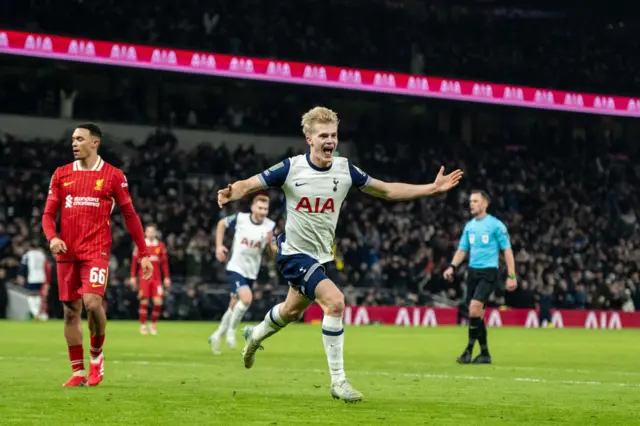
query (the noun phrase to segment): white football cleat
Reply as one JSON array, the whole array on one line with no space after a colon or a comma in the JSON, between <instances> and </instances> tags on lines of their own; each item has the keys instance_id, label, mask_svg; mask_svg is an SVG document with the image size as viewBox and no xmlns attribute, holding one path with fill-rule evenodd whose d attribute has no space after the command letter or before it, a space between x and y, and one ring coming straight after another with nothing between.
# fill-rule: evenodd
<instances>
[{"instance_id":1,"label":"white football cleat","mask_svg":"<svg viewBox=\"0 0 640 426\"><path fill-rule=\"evenodd\" d=\"M331 385L331 394L334 399L341 399L347 402L353 403L362 401L363 397L362 393L354 389L345 379L341 381Z\"/></svg>"},{"instance_id":2,"label":"white football cleat","mask_svg":"<svg viewBox=\"0 0 640 426\"><path fill-rule=\"evenodd\" d=\"M265 349L260 345L260 343L252 338L252 332L254 328L253 326L247 326L242 329L243 336L246 342L242 352L242 356L244 364L247 369L250 369L253 365L255 361L255 354L257 350L261 350Z\"/></svg>"},{"instance_id":3,"label":"white football cleat","mask_svg":"<svg viewBox=\"0 0 640 426\"><path fill-rule=\"evenodd\" d=\"M220 347L220 337L217 333L213 333L209 338L208 341L211 346L211 349L214 355L219 355L221 354Z\"/></svg>"},{"instance_id":4,"label":"white football cleat","mask_svg":"<svg viewBox=\"0 0 640 426\"><path fill-rule=\"evenodd\" d=\"M152 324L150 327L150 334L153 335L157 335L157 329L155 324Z\"/></svg>"},{"instance_id":5,"label":"white football cleat","mask_svg":"<svg viewBox=\"0 0 640 426\"><path fill-rule=\"evenodd\" d=\"M147 325L144 324L140 326L140 331L141 335L147 335L148 333Z\"/></svg>"}]
</instances>

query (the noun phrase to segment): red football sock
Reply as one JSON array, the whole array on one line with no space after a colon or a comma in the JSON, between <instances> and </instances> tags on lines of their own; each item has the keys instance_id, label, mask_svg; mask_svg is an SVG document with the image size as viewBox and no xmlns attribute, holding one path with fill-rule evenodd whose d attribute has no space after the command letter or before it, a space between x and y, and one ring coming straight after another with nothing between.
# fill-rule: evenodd
<instances>
[{"instance_id":1,"label":"red football sock","mask_svg":"<svg viewBox=\"0 0 640 426\"><path fill-rule=\"evenodd\" d=\"M69 358L73 373L84 370L84 360L83 345L74 345L72 346L68 346Z\"/></svg>"},{"instance_id":2,"label":"red football sock","mask_svg":"<svg viewBox=\"0 0 640 426\"><path fill-rule=\"evenodd\" d=\"M140 321L142 325L145 325L147 321L148 309L148 304L144 303L141 303L139 307L139 315Z\"/></svg>"},{"instance_id":3,"label":"red football sock","mask_svg":"<svg viewBox=\"0 0 640 426\"><path fill-rule=\"evenodd\" d=\"M105 335L99 336L92 334L91 337L91 347L90 351L91 357L95 358L99 356L102 352L102 347L105 339Z\"/></svg>"},{"instance_id":4,"label":"red football sock","mask_svg":"<svg viewBox=\"0 0 640 426\"><path fill-rule=\"evenodd\" d=\"M162 308L162 306L158 306L154 305L153 308L152 312L151 321L154 325L155 324L159 318L161 314Z\"/></svg>"}]
</instances>

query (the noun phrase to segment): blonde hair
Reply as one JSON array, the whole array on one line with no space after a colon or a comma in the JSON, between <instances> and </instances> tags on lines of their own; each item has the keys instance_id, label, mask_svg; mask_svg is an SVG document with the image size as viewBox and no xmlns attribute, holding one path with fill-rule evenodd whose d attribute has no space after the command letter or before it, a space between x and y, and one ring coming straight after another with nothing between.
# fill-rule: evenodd
<instances>
[{"instance_id":1,"label":"blonde hair","mask_svg":"<svg viewBox=\"0 0 640 426\"><path fill-rule=\"evenodd\" d=\"M269 196L268 196L264 194L261 194L257 195L253 198L252 203L253 204L257 202L265 202L269 203L270 199Z\"/></svg>"},{"instance_id":2,"label":"blonde hair","mask_svg":"<svg viewBox=\"0 0 640 426\"><path fill-rule=\"evenodd\" d=\"M318 106L310 110L303 115L301 123L303 133L306 137L310 137L313 131L313 125L317 123L326 124L334 124L338 125L339 121L337 113L330 109L323 107Z\"/></svg>"}]
</instances>

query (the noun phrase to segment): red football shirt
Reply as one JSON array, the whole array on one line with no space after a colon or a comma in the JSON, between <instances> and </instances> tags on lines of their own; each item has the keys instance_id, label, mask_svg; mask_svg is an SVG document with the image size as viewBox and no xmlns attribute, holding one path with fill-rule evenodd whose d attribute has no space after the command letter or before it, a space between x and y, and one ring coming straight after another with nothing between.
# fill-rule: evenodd
<instances>
[{"instance_id":1,"label":"red football shirt","mask_svg":"<svg viewBox=\"0 0 640 426\"><path fill-rule=\"evenodd\" d=\"M159 284L162 280L162 274L165 278L169 278L168 262L165 244L157 240L154 244L147 240L147 250L149 254L149 258L153 266L153 275L148 281ZM138 270L139 258L138 251L135 247L131 264L131 277L137 277L141 280L143 280L142 275L142 269Z\"/></svg>"},{"instance_id":2,"label":"red football shirt","mask_svg":"<svg viewBox=\"0 0 640 426\"><path fill-rule=\"evenodd\" d=\"M50 188L47 201L52 200L60 203L60 216L59 237L67 244L67 253L57 255L57 260L62 261L109 259L110 250L112 242L110 220L115 204L122 206L131 203L131 199L126 178L121 170L105 162L99 156L98 160L91 170L82 170L79 160L56 169L51 180Z\"/></svg>"}]
</instances>

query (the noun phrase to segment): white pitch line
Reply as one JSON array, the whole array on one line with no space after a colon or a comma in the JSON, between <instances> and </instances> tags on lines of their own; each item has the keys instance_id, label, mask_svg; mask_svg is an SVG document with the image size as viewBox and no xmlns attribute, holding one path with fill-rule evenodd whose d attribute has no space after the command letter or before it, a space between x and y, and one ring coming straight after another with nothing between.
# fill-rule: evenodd
<instances>
[{"instance_id":1,"label":"white pitch line","mask_svg":"<svg viewBox=\"0 0 640 426\"><path fill-rule=\"evenodd\" d=\"M483 381L512 381L528 383L551 383L582 386L612 386L621 387L640 388L640 384L636 383L624 383L592 381L554 380L550 380L537 378L517 377L513 378L484 376L443 374L419 373L394 373L381 371L373 372L352 370L351 374L371 376L400 377L411 378L434 379L452 380ZM142 360L138 361L132 360L108 360L107 363L152 366L180 367L208 368L213 364L190 362L150 361ZM54 360L50 358L36 357L8 357L0 356L0 361L6 361L10 360L21 361L56 362L60 360ZM325 373L325 370L315 369L291 369L259 368L263 371L304 373Z\"/></svg>"}]
</instances>

